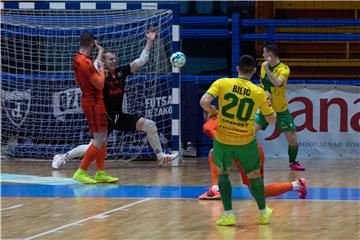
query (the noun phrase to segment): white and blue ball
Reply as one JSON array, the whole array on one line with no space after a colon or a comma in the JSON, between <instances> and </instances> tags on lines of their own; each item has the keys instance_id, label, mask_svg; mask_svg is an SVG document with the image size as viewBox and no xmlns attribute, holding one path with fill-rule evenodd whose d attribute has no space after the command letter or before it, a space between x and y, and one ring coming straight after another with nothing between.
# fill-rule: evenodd
<instances>
[{"instance_id":1,"label":"white and blue ball","mask_svg":"<svg viewBox=\"0 0 360 240\"><path fill-rule=\"evenodd\" d=\"M176 52L172 54L170 58L170 61L173 67L179 68L183 67L186 63L186 56L181 52Z\"/></svg>"}]
</instances>

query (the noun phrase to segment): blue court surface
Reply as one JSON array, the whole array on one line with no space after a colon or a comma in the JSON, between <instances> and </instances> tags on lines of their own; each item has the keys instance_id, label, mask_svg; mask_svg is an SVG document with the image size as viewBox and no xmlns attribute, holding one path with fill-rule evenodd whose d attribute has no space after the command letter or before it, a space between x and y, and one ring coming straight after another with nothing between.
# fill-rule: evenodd
<instances>
[{"instance_id":1,"label":"blue court surface","mask_svg":"<svg viewBox=\"0 0 360 240\"><path fill-rule=\"evenodd\" d=\"M174 198L178 199L185 198L197 198L201 193L205 192L208 188L207 186L121 186L114 184L109 184L87 185L81 184L69 178L44 177L28 175L8 174L1 174L1 197L67 197L110 198ZM306 200L345 200L360 201L360 188L308 188L308 194ZM233 199L253 199L246 187L233 187ZM272 197L272 199L298 199L297 193L292 191L277 197Z\"/></svg>"}]
</instances>

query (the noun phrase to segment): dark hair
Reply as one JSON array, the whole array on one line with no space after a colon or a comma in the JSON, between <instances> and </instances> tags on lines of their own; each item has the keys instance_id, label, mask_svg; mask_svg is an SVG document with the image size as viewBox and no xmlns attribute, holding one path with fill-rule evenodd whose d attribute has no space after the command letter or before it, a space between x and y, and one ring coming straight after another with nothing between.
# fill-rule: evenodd
<instances>
[{"instance_id":1,"label":"dark hair","mask_svg":"<svg viewBox=\"0 0 360 240\"><path fill-rule=\"evenodd\" d=\"M94 35L88 32L85 32L81 34L80 39L80 47L86 47L84 48L91 47L94 41L95 40L97 39Z\"/></svg>"},{"instance_id":2,"label":"dark hair","mask_svg":"<svg viewBox=\"0 0 360 240\"><path fill-rule=\"evenodd\" d=\"M256 62L254 58L252 56L248 55L244 55L240 57L239 64L238 63L239 70L241 73L248 74L252 74L256 66Z\"/></svg>"},{"instance_id":3,"label":"dark hair","mask_svg":"<svg viewBox=\"0 0 360 240\"><path fill-rule=\"evenodd\" d=\"M105 51L104 51L103 55L110 54L118 55L113 51L107 50Z\"/></svg>"},{"instance_id":4,"label":"dark hair","mask_svg":"<svg viewBox=\"0 0 360 240\"><path fill-rule=\"evenodd\" d=\"M278 47L276 43L270 43L268 44L267 44L264 46L268 52L270 52L274 55L278 57L279 55L279 51Z\"/></svg>"}]
</instances>

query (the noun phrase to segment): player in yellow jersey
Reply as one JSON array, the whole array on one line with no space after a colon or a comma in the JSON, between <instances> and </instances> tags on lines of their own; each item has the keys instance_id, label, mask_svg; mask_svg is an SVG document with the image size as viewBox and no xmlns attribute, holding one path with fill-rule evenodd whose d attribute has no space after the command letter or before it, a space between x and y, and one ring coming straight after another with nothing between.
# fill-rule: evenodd
<instances>
[{"instance_id":1,"label":"player in yellow jersey","mask_svg":"<svg viewBox=\"0 0 360 240\"><path fill-rule=\"evenodd\" d=\"M267 224L272 213L272 209L266 206L264 191L264 184L260 172L260 156L256 140L254 118L258 107L267 121L271 124L275 124L276 120L276 114L269 104L265 91L251 82L250 80L256 69L256 63L253 57L245 55L240 58L238 68L238 78L222 78L215 81L201 99L200 104L205 111L208 112L208 119L219 114L218 119L218 125L213 144L213 152L214 160L218 173L218 183L224 208L224 213L222 217L216 221L216 224L222 226L235 224L236 220L232 208L232 192L231 183L229 178L230 166L235 158L238 160L250 181L250 190L256 201L260 212L260 223ZM219 112L210 104L216 98L218 98Z\"/></svg>"},{"instance_id":2,"label":"player in yellow jersey","mask_svg":"<svg viewBox=\"0 0 360 240\"><path fill-rule=\"evenodd\" d=\"M277 115L276 128L285 135L288 143L289 167L293 170L305 170L305 167L296 160L296 158L298 151L298 147L296 129L292 116L288 109L286 97L286 87L290 72L290 68L279 60L279 52L276 44L268 44L263 49L263 56L266 61L262 64L260 76L261 85L264 90L271 94L271 103L273 108ZM268 124L261 113L258 113L255 119L256 127L256 131L261 130L259 129L265 130Z\"/></svg>"}]
</instances>

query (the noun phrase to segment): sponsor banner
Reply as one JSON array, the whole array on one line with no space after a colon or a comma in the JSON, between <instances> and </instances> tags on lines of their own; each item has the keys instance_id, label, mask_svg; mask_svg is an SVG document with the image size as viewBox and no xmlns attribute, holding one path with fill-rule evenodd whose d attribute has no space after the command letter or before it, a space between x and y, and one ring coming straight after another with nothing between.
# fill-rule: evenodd
<instances>
[{"instance_id":1,"label":"sponsor banner","mask_svg":"<svg viewBox=\"0 0 360 240\"><path fill-rule=\"evenodd\" d=\"M297 131L297 136L299 147L298 159L325 158L348 158L359 159L360 153L360 87L354 86L303 85L288 85L287 96L289 105L289 109L293 116ZM266 130L258 133L257 138L261 143L267 157L272 158L287 158L288 144L284 135L275 130L273 126L269 126Z\"/></svg>"}]
</instances>

